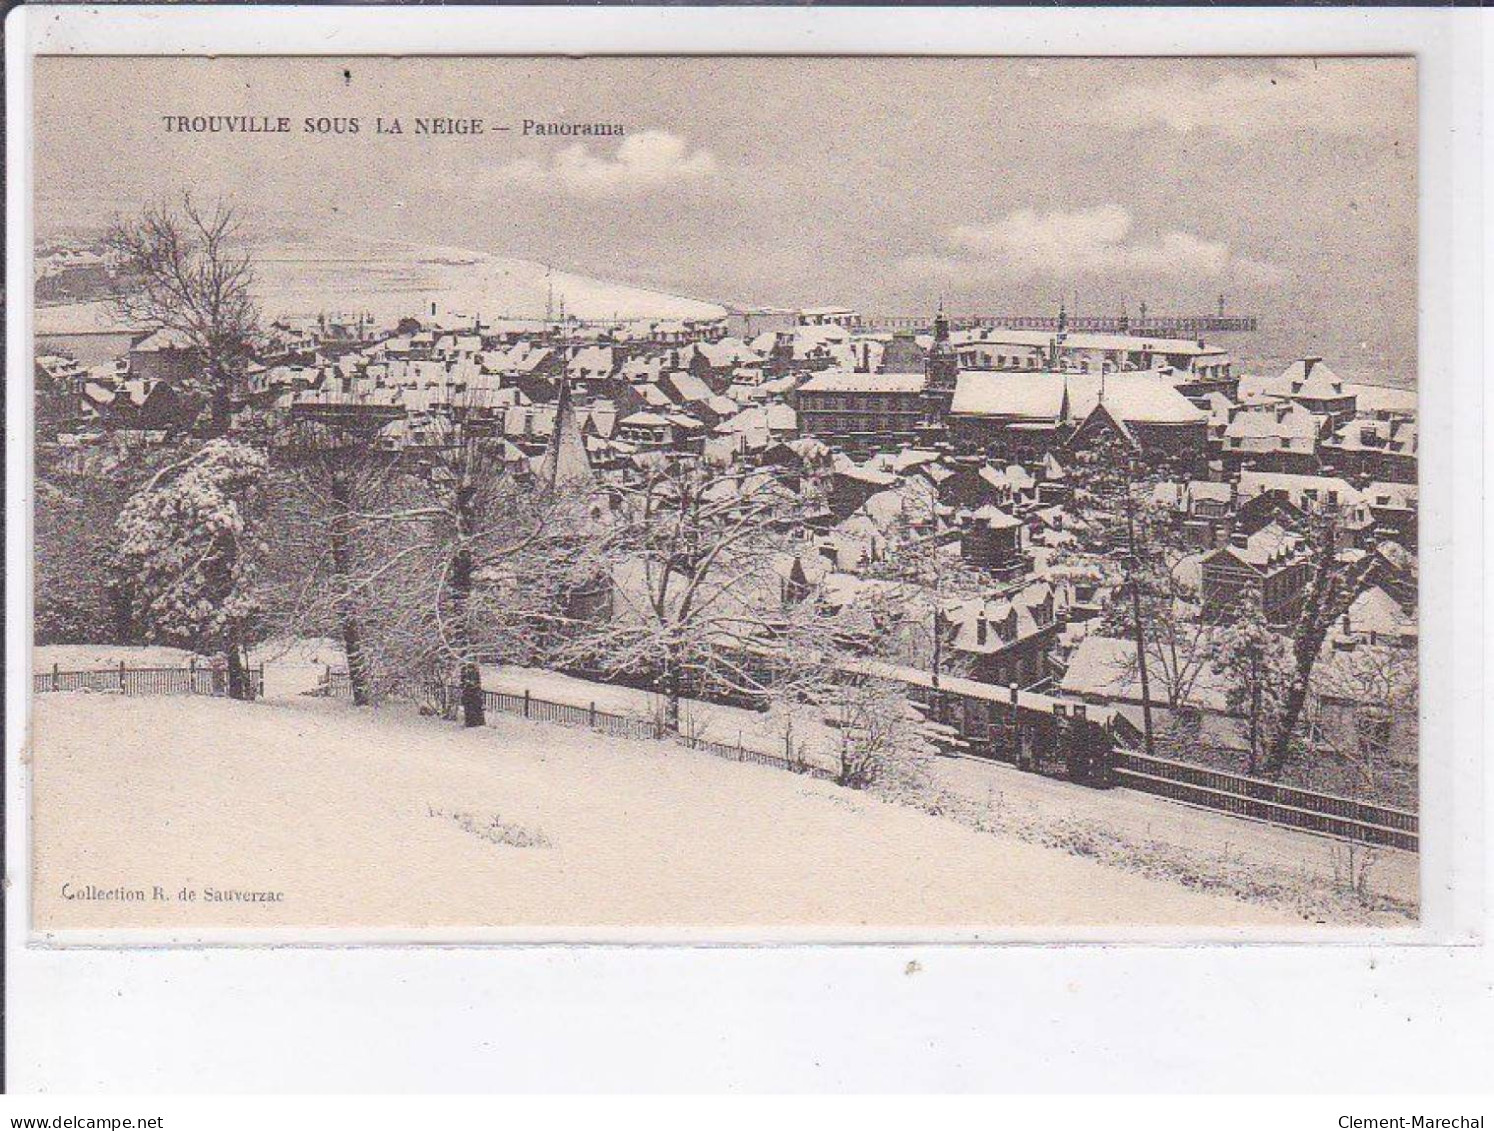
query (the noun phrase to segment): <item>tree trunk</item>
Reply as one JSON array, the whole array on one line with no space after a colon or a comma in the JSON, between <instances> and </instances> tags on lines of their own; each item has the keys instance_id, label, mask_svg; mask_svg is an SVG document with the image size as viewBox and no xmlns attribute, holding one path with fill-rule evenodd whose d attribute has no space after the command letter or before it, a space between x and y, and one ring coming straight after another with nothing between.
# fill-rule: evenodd
<instances>
[{"instance_id":1,"label":"tree trunk","mask_svg":"<svg viewBox=\"0 0 1494 1131\"><path fill-rule=\"evenodd\" d=\"M1281 775L1290 759L1292 740L1306 703L1315 654L1304 663L1300 657L1284 702L1281 719L1268 757L1263 768L1266 776L1274 779Z\"/></svg>"},{"instance_id":2,"label":"tree trunk","mask_svg":"<svg viewBox=\"0 0 1494 1131\"><path fill-rule=\"evenodd\" d=\"M1149 678L1142 615L1139 570L1137 566L1137 554L1134 517L1128 505L1127 513L1128 567L1130 578L1133 630L1142 701L1145 750L1148 756L1155 756L1154 730L1149 689Z\"/></svg>"},{"instance_id":3,"label":"tree trunk","mask_svg":"<svg viewBox=\"0 0 1494 1131\"><path fill-rule=\"evenodd\" d=\"M1367 563L1352 572L1340 572L1334 561L1335 537L1330 533L1320 536L1319 558L1299 616L1293 642L1295 670L1269 757L1264 768L1268 777L1279 777L1290 758L1292 742L1308 697L1313 670L1330 629L1358 592L1370 568Z\"/></svg>"},{"instance_id":4,"label":"tree trunk","mask_svg":"<svg viewBox=\"0 0 1494 1131\"><path fill-rule=\"evenodd\" d=\"M680 727L680 716L682 692L682 661L677 649L672 646L667 650L660 682L661 692L664 698L664 728L668 734L678 734Z\"/></svg>"},{"instance_id":5,"label":"tree trunk","mask_svg":"<svg viewBox=\"0 0 1494 1131\"><path fill-rule=\"evenodd\" d=\"M1253 678L1251 690L1251 708L1249 722L1249 742L1247 776L1254 776L1257 772L1260 747L1260 717L1262 694L1260 683L1260 675L1258 671Z\"/></svg>"},{"instance_id":6,"label":"tree trunk","mask_svg":"<svg viewBox=\"0 0 1494 1131\"><path fill-rule=\"evenodd\" d=\"M331 495L333 514L330 526L330 543L336 603L347 663L351 696L355 706L366 706L372 701L367 661L361 643L361 635L353 601L349 591L352 568L351 542L348 531L352 506L350 485L345 472L337 471L331 476Z\"/></svg>"},{"instance_id":7,"label":"tree trunk","mask_svg":"<svg viewBox=\"0 0 1494 1131\"><path fill-rule=\"evenodd\" d=\"M463 725L470 728L485 726L485 713L479 668L474 656L468 617L473 584L473 559L470 542L472 519L471 489L463 487L457 493L457 547L453 554L451 583L453 614L452 644L459 663L459 683Z\"/></svg>"},{"instance_id":8,"label":"tree trunk","mask_svg":"<svg viewBox=\"0 0 1494 1131\"><path fill-rule=\"evenodd\" d=\"M209 403L210 415L210 437L223 437L229 432L231 424L231 406L230 393L226 376L215 366L209 366L207 375L210 383Z\"/></svg>"}]
</instances>

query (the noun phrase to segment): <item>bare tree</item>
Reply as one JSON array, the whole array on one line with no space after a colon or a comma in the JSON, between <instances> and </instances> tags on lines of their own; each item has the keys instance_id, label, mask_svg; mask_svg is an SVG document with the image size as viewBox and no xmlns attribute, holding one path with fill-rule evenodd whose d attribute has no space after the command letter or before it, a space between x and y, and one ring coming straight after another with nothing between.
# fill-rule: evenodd
<instances>
[{"instance_id":1,"label":"bare tree","mask_svg":"<svg viewBox=\"0 0 1494 1131\"><path fill-rule=\"evenodd\" d=\"M681 699L703 691L750 697L764 693L764 644L781 647L806 622L782 566L801 545L797 529L803 502L772 470L719 469L693 458L658 456L628 482L608 488L613 499L606 526L589 550L589 560L606 581L607 612L580 625L560 655L562 662L598 669L609 676L650 672L664 701L664 727L673 733L679 729Z\"/></svg>"},{"instance_id":2,"label":"bare tree","mask_svg":"<svg viewBox=\"0 0 1494 1131\"><path fill-rule=\"evenodd\" d=\"M1386 791L1393 766L1414 761L1418 734L1418 665L1416 648L1400 643L1341 638L1327 645L1333 650L1326 660L1320 659L1313 673L1305 741L1310 754L1330 753L1353 774L1354 791L1376 796Z\"/></svg>"},{"instance_id":3,"label":"bare tree","mask_svg":"<svg viewBox=\"0 0 1494 1131\"><path fill-rule=\"evenodd\" d=\"M890 529L884 553L865 570L868 577L895 583L894 598L882 593L875 612L883 636L899 636L908 654L887 656L929 669L936 690L942 675L960 675L945 652L950 629L946 613L953 602L977 597L989 588L989 578L966 564L958 553L957 533L945 526L938 513L936 494L905 491L900 509Z\"/></svg>"},{"instance_id":4,"label":"bare tree","mask_svg":"<svg viewBox=\"0 0 1494 1131\"><path fill-rule=\"evenodd\" d=\"M1195 691L1214 665L1213 627L1203 618L1194 552L1176 535L1166 509L1154 505L1150 499L1133 497L1128 504L1122 583L1128 600L1108 607L1101 621L1103 632L1136 641L1119 673L1142 682L1144 660L1147 695L1155 688L1169 709L1170 723L1161 737L1170 754L1184 753L1197 739Z\"/></svg>"},{"instance_id":5,"label":"bare tree","mask_svg":"<svg viewBox=\"0 0 1494 1131\"><path fill-rule=\"evenodd\" d=\"M462 722L471 728L486 723L480 666L483 661L532 657L536 638L564 602L576 573L566 562L590 544L584 527L596 517L588 492L578 484L541 480L524 457L516 458L491 421L460 407L432 419L418 444L406 452L400 479L401 493L392 506L369 512L352 511L355 521L383 524L386 540L375 569L390 577L398 570L406 582L396 587L393 615L384 619L405 640L405 658L433 666L442 682L454 667Z\"/></svg>"},{"instance_id":6,"label":"bare tree","mask_svg":"<svg viewBox=\"0 0 1494 1131\"><path fill-rule=\"evenodd\" d=\"M1091 433L1086 444L1070 453L1069 471L1075 485L1074 508L1081 521L1076 526L1083 551L1116 561L1130 608L1126 634L1134 643L1135 669L1139 679L1142 703L1144 740L1147 754L1155 754L1155 736L1151 692L1151 657L1156 648L1150 642L1145 608L1148 574L1156 581L1157 569L1148 567L1148 558L1155 554L1155 539L1162 535L1166 526L1147 504L1157 484L1167 478L1163 468L1142 462L1137 449L1113 431L1104 428Z\"/></svg>"},{"instance_id":7,"label":"bare tree","mask_svg":"<svg viewBox=\"0 0 1494 1131\"><path fill-rule=\"evenodd\" d=\"M926 785L928 766L935 750L926 719L909 697L905 684L873 676L838 679L828 697L827 708L839 734L837 783L851 788L864 789L877 786L897 792L915 791Z\"/></svg>"},{"instance_id":8,"label":"bare tree","mask_svg":"<svg viewBox=\"0 0 1494 1131\"><path fill-rule=\"evenodd\" d=\"M305 541L303 576L285 579L293 589L285 602L287 619L297 628L327 620L334 624L343 646L352 700L358 707L372 703L374 692L360 609L367 605L384 542L379 514L401 465L399 454L378 444L380 429L389 422L388 414L317 412L314 407L306 412L293 411L272 444L290 489L283 515L295 529L284 533Z\"/></svg>"},{"instance_id":9,"label":"bare tree","mask_svg":"<svg viewBox=\"0 0 1494 1131\"><path fill-rule=\"evenodd\" d=\"M252 294L254 275L252 256L244 244L242 228L232 207L220 200L210 210L200 207L189 192L174 206L164 202L147 207L137 218L115 220L106 237L106 247L119 260L120 282L112 298L118 314L132 323L175 332L196 355L200 369L183 390L201 395L209 406L211 435L222 435L229 429L233 398L251 353L251 343L258 326L258 309Z\"/></svg>"}]
</instances>

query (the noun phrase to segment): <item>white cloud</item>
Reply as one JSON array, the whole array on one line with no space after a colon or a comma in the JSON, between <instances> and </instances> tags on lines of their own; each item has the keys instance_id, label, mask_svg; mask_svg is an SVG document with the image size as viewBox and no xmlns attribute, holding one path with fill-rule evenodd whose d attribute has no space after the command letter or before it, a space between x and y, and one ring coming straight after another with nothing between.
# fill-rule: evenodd
<instances>
[{"instance_id":1,"label":"white cloud","mask_svg":"<svg viewBox=\"0 0 1494 1131\"><path fill-rule=\"evenodd\" d=\"M495 170L498 180L591 199L628 195L650 189L697 181L716 172L716 159L709 149L697 148L692 152L684 139L666 131L650 130L627 136L610 156L595 153L584 143L574 143L559 150L547 162L526 157L508 163Z\"/></svg>"},{"instance_id":2,"label":"white cloud","mask_svg":"<svg viewBox=\"0 0 1494 1131\"><path fill-rule=\"evenodd\" d=\"M972 281L1027 280L1037 278L1070 279L1084 276L1129 275L1191 279L1231 277L1259 284L1280 280L1282 273L1274 264L1234 256L1229 245L1180 230L1167 230L1150 237L1135 236L1133 216L1122 206L1110 204L1071 211L1018 210L988 225L958 225L947 234L948 253L904 260L904 265L911 274Z\"/></svg>"},{"instance_id":3,"label":"white cloud","mask_svg":"<svg viewBox=\"0 0 1494 1131\"><path fill-rule=\"evenodd\" d=\"M1203 76L1192 70L1167 78L1118 86L1102 101L1094 117L1129 130L1161 126L1179 133L1208 132L1244 140L1276 132L1307 131L1346 135L1375 134L1406 127L1414 134L1415 66L1405 60L1322 60L1285 60L1253 73L1230 70Z\"/></svg>"}]
</instances>

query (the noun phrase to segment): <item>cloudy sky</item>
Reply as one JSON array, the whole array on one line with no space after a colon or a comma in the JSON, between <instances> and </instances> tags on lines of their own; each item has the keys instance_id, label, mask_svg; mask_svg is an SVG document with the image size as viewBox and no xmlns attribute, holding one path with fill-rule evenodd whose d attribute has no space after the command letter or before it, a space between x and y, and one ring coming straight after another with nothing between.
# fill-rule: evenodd
<instances>
[{"instance_id":1,"label":"cloudy sky","mask_svg":"<svg viewBox=\"0 0 1494 1131\"><path fill-rule=\"evenodd\" d=\"M1396 368L1392 378L1415 379L1416 109L1414 64L1406 60L330 60L40 59L35 83L37 232L91 226L178 186L236 198L269 237L354 234L475 248L708 299L792 305L843 302L881 313L921 313L943 297L954 310L1046 311L1077 291L1083 311L1211 309L1222 292L1232 308L1261 313L1290 353L1330 347L1347 370ZM177 135L164 130L163 115L284 114L294 127L284 135ZM623 124L624 138L523 137L522 119ZM481 137L412 137L414 117L483 117L489 128ZM320 136L301 131L305 116L359 118L360 134ZM401 118L403 136L377 136L374 117Z\"/></svg>"}]
</instances>

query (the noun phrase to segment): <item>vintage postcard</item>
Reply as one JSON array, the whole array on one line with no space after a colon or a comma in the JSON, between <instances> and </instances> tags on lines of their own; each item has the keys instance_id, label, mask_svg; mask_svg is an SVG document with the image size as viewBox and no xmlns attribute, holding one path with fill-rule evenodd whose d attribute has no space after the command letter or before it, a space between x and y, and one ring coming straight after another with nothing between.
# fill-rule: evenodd
<instances>
[{"instance_id":1,"label":"vintage postcard","mask_svg":"<svg viewBox=\"0 0 1494 1131\"><path fill-rule=\"evenodd\" d=\"M1418 558L1418 70L1414 57L57 57L32 61L31 929L42 940L125 932L425 932L439 938L972 938L1139 930L1161 938L1416 926L1421 919Z\"/></svg>"}]
</instances>

